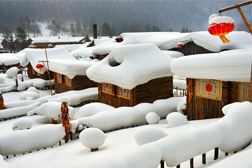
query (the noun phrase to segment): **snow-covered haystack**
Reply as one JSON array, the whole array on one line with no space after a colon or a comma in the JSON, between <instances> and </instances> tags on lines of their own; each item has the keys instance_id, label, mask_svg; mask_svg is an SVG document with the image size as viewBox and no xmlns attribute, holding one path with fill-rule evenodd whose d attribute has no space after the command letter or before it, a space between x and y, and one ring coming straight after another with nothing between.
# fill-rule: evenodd
<instances>
[{"instance_id":1,"label":"snow-covered haystack","mask_svg":"<svg viewBox=\"0 0 252 168\"><path fill-rule=\"evenodd\" d=\"M183 125L188 124L188 120L187 120L186 116L185 116L182 114L178 112L175 112L168 114L166 118L168 123L170 127L174 127Z\"/></svg>"},{"instance_id":2,"label":"snow-covered haystack","mask_svg":"<svg viewBox=\"0 0 252 168\"><path fill-rule=\"evenodd\" d=\"M151 127L143 127L139 129L138 129L135 134L135 140L139 146L142 145L152 142L156 141L167 136L167 134L163 131L157 128Z\"/></svg>"},{"instance_id":3,"label":"snow-covered haystack","mask_svg":"<svg viewBox=\"0 0 252 168\"><path fill-rule=\"evenodd\" d=\"M47 102L38 107L33 110L30 111L26 114L29 116L35 114L35 113L41 115L46 116L50 118L51 118L56 121L61 120L61 102ZM69 115L70 119L73 119L73 117L75 113L75 109L72 107L68 106L69 111Z\"/></svg>"},{"instance_id":4,"label":"snow-covered haystack","mask_svg":"<svg viewBox=\"0 0 252 168\"><path fill-rule=\"evenodd\" d=\"M159 120L160 122L160 117L154 112L149 112L146 116L146 120L148 124L158 124Z\"/></svg>"},{"instance_id":5,"label":"snow-covered haystack","mask_svg":"<svg viewBox=\"0 0 252 168\"><path fill-rule=\"evenodd\" d=\"M19 167L11 163L6 163L8 162L4 161L4 157L3 159L2 155L0 155L0 164L2 168L17 168Z\"/></svg>"},{"instance_id":6,"label":"snow-covered haystack","mask_svg":"<svg viewBox=\"0 0 252 168\"><path fill-rule=\"evenodd\" d=\"M65 131L64 127L61 126L63 125L56 125L49 124L41 126L35 128L21 131L14 131L4 136L0 136L0 154L3 155L19 154L34 150L53 146L54 145L60 141L65 135Z\"/></svg>"},{"instance_id":7,"label":"snow-covered haystack","mask_svg":"<svg viewBox=\"0 0 252 168\"><path fill-rule=\"evenodd\" d=\"M82 118L83 117L91 116L98 113L102 111L109 110L111 110L116 109L114 107L106 104L100 103L93 102L95 103L91 103L83 106L79 109L79 114Z\"/></svg>"},{"instance_id":8,"label":"snow-covered haystack","mask_svg":"<svg viewBox=\"0 0 252 168\"><path fill-rule=\"evenodd\" d=\"M13 131L18 130L22 130L29 129L34 125L34 121L28 118L22 118L18 120L13 123L12 128Z\"/></svg>"},{"instance_id":9,"label":"snow-covered haystack","mask_svg":"<svg viewBox=\"0 0 252 168\"><path fill-rule=\"evenodd\" d=\"M85 146L92 149L90 150L92 151L97 151L100 146L103 145L107 137L105 133L102 131L96 128L90 128L83 130L80 134L79 136L81 143Z\"/></svg>"},{"instance_id":10,"label":"snow-covered haystack","mask_svg":"<svg viewBox=\"0 0 252 168\"><path fill-rule=\"evenodd\" d=\"M193 130L189 132L183 134L165 137L157 141L140 146L129 155L123 157L123 160L127 160L129 161L138 158L132 162L130 168L137 168L140 164L142 168L143 167L150 167L151 164L153 167L157 167L160 161L160 160L164 160L168 167L173 167L196 156L207 152L217 147L224 152L232 152L240 150L252 141L252 102L243 102L230 107L226 115L220 119L215 123L199 128ZM126 168L128 166L121 166ZM111 162L117 162L112 160Z\"/></svg>"},{"instance_id":11,"label":"snow-covered haystack","mask_svg":"<svg viewBox=\"0 0 252 168\"><path fill-rule=\"evenodd\" d=\"M150 112L151 112L155 111L161 118L165 118L170 112L172 112L176 111L178 106L181 102L185 103L186 99L185 97L171 97L173 98L163 99L157 100L152 103L142 103L137 105L133 107L122 107L111 110L102 111L95 115L78 119L79 123L92 127L98 128L104 131L107 131L119 128L132 126L144 123L146 123L146 119L145 116Z\"/></svg>"},{"instance_id":12,"label":"snow-covered haystack","mask_svg":"<svg viewBox=\"0 0 252 168\"><path fill-rule=\"evenodd\" d=\"M4 84L5 80L3 77L0 77L0 84Z\"/></svg>"},{"instance_id":13,"label":"snow-covered haystack","mask_svg":"<svg viewBox=\"0 0 252 168\"><path fill-rule=\"evenodd\" d=\"M20 93L19 99L22 100L35 100L39 98L40 98L39 94L33 91L27 91L23 92L21 95Z\"/></svg>"},{"instance_id":14,"label":"snow-covered haystack","mask_svg":"<svg viewBox=\"0 0 252 168\"><path fill-rule=\"evenodd\" d=\"M6 71L7 77L11 78L16 77L17 77L17 76L19 69L17 67L13 67L11 68Z\"/></svg>"}]
</instances>

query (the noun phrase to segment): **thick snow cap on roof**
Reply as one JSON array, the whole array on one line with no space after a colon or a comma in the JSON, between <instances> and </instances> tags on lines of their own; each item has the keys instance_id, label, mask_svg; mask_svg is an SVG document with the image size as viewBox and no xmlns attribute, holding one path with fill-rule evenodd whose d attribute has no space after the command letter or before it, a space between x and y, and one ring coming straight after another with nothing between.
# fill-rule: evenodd
<instances>
[{"instance_id":1,"label":"thick snow cap on roof","mask_svg":"<svg viewBox=\"0 0 252 168\"><path fill-rule=\"evenodd\" d=\"M171 69L174 74L182 76L187 78L208 79L214 79L224 81L248 82L250 82L251 72L252 48L248 49L243 49L226 51L218 53L206 54L202 54L184 57L178 58L171 62Z\"/></svg>"},{"instance_id":2,"label":"thick snow cap on roof","mask_svg":"<svg viewBox=\"0 0 252 168\"><path fill-rule=\"evenodd\" d=\"M223 43L218 36L214 36L210 34L210 33L206 31L201 31L203 32L193 32L191 36L194 43L210 51L215 52L219 52L223 50L230 49L242 49L251 48L252 44L252 38L251 34L244 31L234 31L226 35L227 38L231 40L231 42L229 43L223 44Z\"/></svg>"},{"instance_id":3,"label":"thick snow cap on roof","mask_svg":"<svg viewBox=\"0 0 252 168\"><path fill-rule=\"evenodd\" d=\"M57 45L53 48L65 48L68 52L69 50L69 52L77 49L81 47L83 44L67 44L63 45Z\"/></svg>"},{"instance_id":4,"label":"thick snow cap on roof","mask_svg":"<svg viewBox=\"0 0 252 168\"><path fill-rule=\"evenodd\" d=\"M45 49L27 49L26 52L25 56L21 59L20 64L21 66L25 67L30 63L35 71L40 74L45 74L43 73L47 70L44 68L42 69L40 73L40 70L36 68L36 65L38 64L42 64L44 63L38 61L46 61L46 56ZM50 49L46 49L48 59L50 62L50 59L60 59L75 60L75 59L66 49L62 48L54 48ZM46 62L45 65L47 66Z\"/></svg>"},{"instance_id":5,"label":"thick snow cap on roof","mask_svg":"<svg viewBox=\"0 0 252 168\"><path fill-rule=\"evenodd\" d=\"M101 61L87 70L87 75L90 79L99 83L111 83L125 89L132 89L138 85L146 83L152 79L170 76L174 75L170 71L170 63L173 59L171 57L164 53L157 47L153 44L148 44L143 44L127 45L119 47L115 49L106 57ZM119 63L120 64L114 67L115 63Z\"/></svg>"},{"instance_id":6,"label":"thick snow cap on roof","mask_svg":"<svg viewBox=\"0 0 252 168\"><path fill-rule=\"evenodd\" d=\"M21 61L20 60L19 58L14 56L14 54L4 53L2 54L0 54L0 64L1 66L4 62L4 65L10 65L17 64Z\"/></svg>"},{"instance_id":7,"label":"thick snow cap on roof","mask_svg":"<svg viewBox=\"0 0 252 168\"><path fill-rule=\"evenodd\" d=\"M32 40L32 44L41 43L53 43L66 42L70 43L71 42L78 42L84 39L84 37L75 37L59 36L44 36L42 37L34 37L36 38L31 37L30 39Z\"/></svg>"},{"instance_id":8,"label":"thick snow cap on roof","mask_svg":"<svg viewBox=\"0 0 252 168\"><path fill-rule=\"evenodd\" d=\"M77 75L86 75L86 70L91 66L97 63L98 62L93 62L89 61L70 59L72 60L58 59L50 59L49 64L50 70L54 72L56 72L60 74L66 75L71 79L72 79Z\"/></svg>"},{"instance_id":9,"label":"thick snow cap on roof","mask_svg":"<svg viewBox=\"0 0 252 168\"><path fill-rule=\"evenodd\" d=\"M132 44L152 43L154 44L161 49L169 49L177 47L178 42L181 41L187 40L188 42L191 41L191 33L168 32L167 32L143 32L139 33L123 33L120 35L123 39L123 41L121 42L116 42L115 40L103 44L93 50L93 54L96 54L101 55L110 53L113 49L119 46L127 45Z\"/></svg>"}]
</instances>

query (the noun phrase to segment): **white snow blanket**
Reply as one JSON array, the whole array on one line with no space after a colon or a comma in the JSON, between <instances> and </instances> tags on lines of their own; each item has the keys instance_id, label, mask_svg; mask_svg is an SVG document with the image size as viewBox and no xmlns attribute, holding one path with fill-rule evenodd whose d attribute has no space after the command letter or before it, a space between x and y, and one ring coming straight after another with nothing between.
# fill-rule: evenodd
<instances>
[{"instance_id":1,"label":"white snow blanket","mask_svg":"<svg viewBox=\"0 0 252 168\"><path fill-rule=\"evenodd\" d=\"M86 77L86 70L93 65L97 63L97 62L86 61L82 60L74 60L56 59L50 59L49 66L51 71L68 76L71 80L72 79L77 75L85 75Z\"/></svg>"},{"instance_id":2,"label":"white snow blanket","mask_svg":"<svg viewBox=\"0 0 252 168\"><path fill-rule=\"evenodd\" d=\"M6 163L8 162L4 161L4 157L3 159L2 155L0 155L0 166L4 168L18 168L18 166L14 164L10 163Z\"/></svg>"},{"instance_id":3,"label":"white snow blanket","mask_svg":"<svg viewBox=\"0 0 252 168\"><path fill-rule=\"evenodd\" d=\"M234 31L228 34L227 37L232 41L228 44L223 44L219 37L213 36L207 31L201 31L199 32L186 33L172 32L159 32L137 33L123 33L120 35L124 40L121 42L117 42L114 40L110 42L105 43L98 47L93 50L93 55L97 54L100 55L108 54L114 49L119 46L133 44L152 43L161 49L166 49L178 48L178 42L185 42L187 43L192 41L196 44L210 51L215 52L219 52L225 49L239 49L250 48L252 43L252 35L246 32L242 32Z\"/></svg>"},{"instance_id":4,"label":"white snow blanket","mask_svg":"<svg viewBox=\"0 0 252 168\"><path fill-rule=\"evenodd\" d=\"M65 130L64 128L61 124L57 125L48 124L46 125L40 126L35 128L26 130L14 131L1 137L0 135L0 154L3 155L19 154L34 150L52 146L59 142L65 135Z\"/></svg>"},{"instance_id":5,"label":"white snow blanket","mask_svg":"<svg viewBox=\"0 0 252 168\"><path fill-rule=\"evenodd\" d=\"M102 111L92 116L86 117L85 117L78 119L79 123L86 125L90 127L95 127L100 129L104 131L108 131L114 129L131 126L140 124L145 123L147 123L146 120L145 116L150 112L154 112L158 114L161 118L165 118L169 113L176 111L178 106L181 102L185 103L187 98L183 97L171 97L173 98L163 99L157 100L152 103L142 103L137 105L133 107L122 107L112 110L110 110Z\"/></svg>"},{"instance_id":6,"label":"white snow blanket","mask_svg":"<svg viewBox=\"0 0 252 168\"><path fill-rule=\"evenodd\" d=\"M172 76L173 75L170 69L170 62L172 61L172 57L169 56L164 53L157 47L153 44L149 43L150 44L146 44L128 45L119 47L113 50L108 56L98 63L89 68L86 73L89 78L94 81L100 83L110 83L121 87L125 89L132 89L138 85L146 83L151 80L157 78ZM118 63L120 65L114 65Z\"/></svg>"},{"instance_id":7,"label":"white snow blanket","mask_svg":"<svg viewBox=\"0 0 252 168\"><path fill-rule=\"evenodd\" d=\"M60 59L75 60L75 59L66 49L62 48L53 48L51 49L46 49L46 51L45 53L45 49L32 49L26 50L26 54L25 55L20 61L20 65L24 67L26 67L30 62L31 64L31 65L36 72L40 74L44 74L46 71L45 67L40 70L36 68L37 63L38 64L42 64L44 63L38 61L46 61L46 54L47 52L48 61L50 61L50 59ZM47 63L45 63L46 68L48 68L47 65ZM49 65L49 69L50 71L50 67Z\"/></svg>"},{"instance_id":8,"label":"white snow blanket","mask_svg":"<svg viewBox=\"0 0 252 168\"><path fill-rule=\"evenodd\" d=\"M69 52L77 49L81 47L83 44L66 44L62 45L57 45L53 48L64 48Z\"/></svg>"},{"instance_id":9,"label":"white snow blanket","mask_svg":"<svg viewBox=\"0 0 252 168\"><path fill-rule=\"evenodd\" d=\"M9 65L17 64L21 61L20 60L19 58L14 56L15 54L6 53L2 53L1 55L0 53L0 65L2 65L3 64L8 66Z\"/></svg>"},{"instance_id":10,"label":"white snow blanket","mask_svg":"<svg viewBox=\"0 0 252 168\"><path fill-rule=\"evenodd\" d=\"M187 57L183 57L175 59L171 62L171 69L174 74L182 76L187 78L210 79L214 79L224 81L248 82L250 82L251 72L252 48L248 49L243 49L226 51L218 53L207 54L203 54L195 55Z\"/></svg>"},{"instance_id":11,"label":"white snow blanket","mask_svg":"<svg viewBox=\"0 0 252 168\"><path fill-rule=\"evenodd\" d=\"M173 58L183 57L185 55L183 53L176 51L163 50L161 51L168 55L172 57Z\"/></svg>"}]
</instances>

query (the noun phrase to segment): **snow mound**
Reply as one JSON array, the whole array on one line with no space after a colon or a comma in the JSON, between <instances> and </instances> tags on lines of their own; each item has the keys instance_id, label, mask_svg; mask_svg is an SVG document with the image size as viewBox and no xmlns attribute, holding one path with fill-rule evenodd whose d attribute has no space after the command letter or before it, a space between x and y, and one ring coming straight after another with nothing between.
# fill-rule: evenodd
<instances>
[{"instance_id":1,"label":"snow mound","mask_svg":"<svg viewBox=\"0 0 252 168\"><path fill-rule=\"evenodd\" d=\"M82 144L87 147L90 148L94 149L99 147L99 146L103 145L103 144L105 141L107 137L105 133L99 129L95 128L89 128L84 130L80 133L79 137Z\"/></svg>"},{"instance_id":2,"label":"snow mound","mask_svg":"<svg viewBox=\"0 0 252 168\"><path fill-rule=\"evenodd\" d=\"M226 115L227 115L228 110L232 107L241 103L242 102L235 102L224 106L222 109L223 114Z\"/></svg>"},{"instance_id":3,"label":"snow mound","mask_svg":"<svg viewBox=\"0 0 252 168\"><path fill-rule=\"evenodd\" d=\"M28 118L22 118L18 120L13 123L12 128L13 131L18 130L30 129L34 124L34 121Z\"/></svg>"},{"instance_id":4,"label":"snow mound","mask_svg":"<svg viewBox=\"0 0 252 168\"><path fill-rule=\"evenodd\" d=\"M79 110L79 114L82 118L83 117L91 116L98 113L102 111L108 110L112 110L115 109L115 108L109 105L101 103L95 102L93 103L92 103L82 106Z\"/></svg>"},{"instance_id":5,"label":"snow mound","mask_svg":"<svg viewBox=\"0 0 252 168\"><path fill-rule=\"evenodd\" d=\"M4 84L5 79L2 77L0 77L0 84Z\"/></svg>"},{"instance_id":6,"label":"snow mound","mask_svg":"<svg viewBox=\"0 0 252 168\"><path fill-rule=\"evenodd\" d=\"M61 120L61 102L47 102L43 104L33 110L30 111L26 114L29 116L35 114L35 113L41 115L46 116L55 120L56 121ZM68 106L69 111L69 115L70 119L73 119L75 113L75 109L72 107Z\"/></svg>"},{"instance_id":7,"label":"snow mound","mask_svg":"<svg viewBox=\"0 0 252 168\"><path fill-rule=\"evenodd\" d=\"M6 163L8 162L4 161L4 157L3 159L2 155L0 155L0 164L2 168L17 168L19 167L11 163Z\"/></svg>"},{"instance_id":8,"label":"snow mound","mask_svg":"<svg viewBox=\"0 0 252 168\"><path fill-rule=\"evenodd\" d=\"M139 129L138 129L135 134L135 140L139 146L152 142L156 141L167 136L167 134L163 131L157 128L151 127L143 127Z\"/></svg>"},{"instance_id":9,"label":"snow mound","mask_svg":"<svg viewBox=\"0 0 252 168\"><path fill-rule=\"evenodd\" d=\"M146 116L146 120L148 123L149 124L158 124L159 120L160 122L160 117L154 112L149 112Z\"/></svg>"},{"instance_id":10,"label":"snow mound","mask_svg":"<svg viewBox=\"0 0 252 168\"><path fill-rule=\"evenodd\" d=\"M71 100L70 98L66 97L62 97L61 100L61 102L67 102L65 103L70 104Z\"/></svg>"},{"instance_id":11,"label":"snow mound","mask_svg":"<svg viewBox=\"0 0 252 168\"><path fill-rule=\"evenodd\" d=\"M17 67L13 67L11 68L6 71L7 77L14 78L12 77L17 77L17 76L19 69Z\"/></svg>"},{"instance_id":12,"label":"snow mound","mask_svg":"<svg viewBox=\"0 0 252 168\"><path fill-rule=\"evenodd\" d=\"M30 151L47 147L50 147L54 145L60 141L65 135L65 131L64 127L61 126L63 125L56 125L49 124L41 126L35 128L21 131L14 131L4 136L0 136L0 154L5 155L17 154L21 154Z\"/></svg>"},{"instance_id":13,"label":"snow mound","mask_svg":"<svg viewBox=\"0 0 252 168\"><path fill-rule=\"evenodd\" d=\"M35 92L31 91L26 91L22 93L19 97L20 100L35 100L39 98L40 98L39 94Z\"/></svg>"},{"instance_id":14,"label":"snow mound","mask_svg":"<svg viewBox=\"0 0 252 168\"><path fill-rule=\"evenodd\" d=\"M219 123L223 126L222 132L224 136L224 138L220 147L221 150L227 152L232 152L240 149L251 142L252 140L252 103L250 102L241 102L243 103L236 104L229 109L228 108L227 114L225 117L221 118L218 122Z\"/></svg>"},{"instance_id":15,"label":"snow mound","mask_svg":"<svg viewBox=\"0 0 252 168\"><path fill-rule=\"evenodd\" d=\"M188 120L187 120L186 116L185 116L182 114L178 112L173 112L169 114L168 114L166 118L168 123L170 127L174 127L183 125L188 124Z\"/></svg>"},{"instance_id":16,"label":"snow mound","mask_svg":"<svg viewBox=\"0 0 252 168\"><path fill-rule=\"evenodd\" d=\"M30 87L26 90L29 91L35 92L39 94L39 91L34 87Z\"/></svg>"}]
</instances>

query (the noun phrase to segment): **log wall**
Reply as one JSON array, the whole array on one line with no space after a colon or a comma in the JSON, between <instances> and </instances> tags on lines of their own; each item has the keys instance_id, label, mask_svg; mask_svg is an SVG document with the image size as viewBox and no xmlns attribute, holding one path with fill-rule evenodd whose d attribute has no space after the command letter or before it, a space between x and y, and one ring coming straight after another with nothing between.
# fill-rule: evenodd
<instances>
[{"instance_id":1,"label":"log wall","mask_svg":"<svg viewBox=\"0 0 252 168\"><path fill-rule=\"evenodd\" d=\"M238 82L222 82L222 99L220 100L206 99L208 98L199 97L195 96L195 79L187 79L187 93L188 91L187 98L187 108L186 115L188 116L188 120L196 120L203 119L218 118L223 117L222 108L223 107L228 104L239 101L238 100Z\"/></svg>"}]
</instances>

